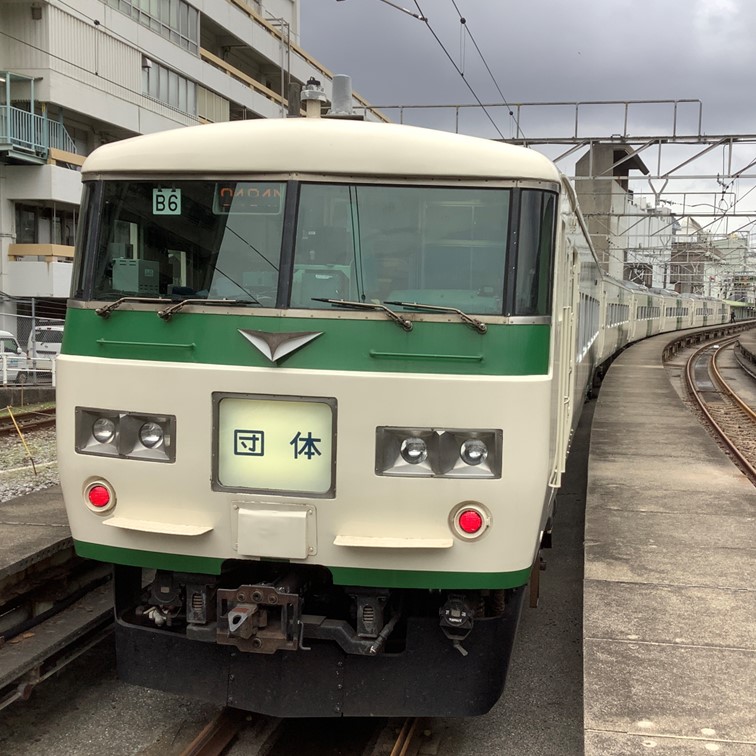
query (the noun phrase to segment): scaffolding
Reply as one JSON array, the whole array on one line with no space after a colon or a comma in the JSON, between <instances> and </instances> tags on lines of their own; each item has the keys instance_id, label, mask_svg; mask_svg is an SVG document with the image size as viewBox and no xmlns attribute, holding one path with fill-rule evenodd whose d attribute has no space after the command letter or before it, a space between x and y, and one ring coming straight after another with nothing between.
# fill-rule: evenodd
<instances>
[{"instance_id":1,"label":"scaffolding","mask_svg":"<svg viewBox=\"0 0 756 756\"><path fill-rule=\"evenodd\" d=\"M756 228L756 134L704 134L704 106L700 99L672 99L668 100L603 100L589 101L431 105L377 104L381 111L397 115L400 122L448 128L454 131L490 136L489 115L511 128L511 136L504 141L536 149L549 157L574 182L601 266L610 274L643 284L752 302L756 301L756 256L753 235Z\"/></svg>"}]
</instances>

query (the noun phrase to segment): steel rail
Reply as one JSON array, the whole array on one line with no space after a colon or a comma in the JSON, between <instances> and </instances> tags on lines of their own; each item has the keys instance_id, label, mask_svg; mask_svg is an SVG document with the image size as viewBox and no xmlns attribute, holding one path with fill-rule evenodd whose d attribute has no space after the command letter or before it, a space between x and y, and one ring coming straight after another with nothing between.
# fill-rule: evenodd
<instances>
[{"instance_id":1,"label":"steel rail","mask_svg":"<svg viewBox=\"0 0 756 756\"><path fill-rule=\"evenodd\" d=\"M55 413L55 407L49 409L43 410L23 411L19 413L14 413L14 417L19 424L21 432L29 432L43 428L54 426L56 422ZM17 432L14 424L10 421L10 417L4 416L0 418L0 435L9 435Z\"/></svg>"},{"instance_id":2,"label":"steel rail","mask_svg":"<svg viewBox=\"0 0 756 756\"><path fill-rule=\"evenodd\" d=\"M203 729L189 745L182 751L181 756L221 756L235 738L244 724L246 713L238 709L227 707L219 712Z\"/></svg>"},{"instance_id":3,"label":"steel rail","mask_svg":"<svg viewBox=\"0 0 756 756\"><path fill-rule=\"evenodd\" d=\"M409 718L404 721L391 751L390 756L407 756L418 731L422 732L421 723L421 718Z\"/></svg>"},{"instance_id":4,"label":"steel rail","mask_svg":"<svg viewBox=\"0 0 756 756\"><path fill-rule=\"evenodd\" d=\"M756 412L740 398L723 376L719 370L718 363L718 359L722 350L721 348L713 354L712 363L712 368L715 378L726 393L751 420L756 422ZM739 339L735 338L727 341L725 347L738 341Z\"/></svg>"},{"instance_id":5,"label":"steel rail","mask_svg":"<svg viewBox=\"0 0 756 756\"><path fill-rule=\"evenodd\" d=\"M756 469L744 456L709 411L701 392L697 389L694 373L694 366L706 350L711 348L711 344L705 344L691 355L686 364L685 375L688 388L690 394L714 431L732 454L738 461L747 477L756 485ZM722 343L726 346L736 341L737 337L727 339ZM714 365L714 359L720 348L710 359L710 365Z\"/></svg>"}]
</instances>

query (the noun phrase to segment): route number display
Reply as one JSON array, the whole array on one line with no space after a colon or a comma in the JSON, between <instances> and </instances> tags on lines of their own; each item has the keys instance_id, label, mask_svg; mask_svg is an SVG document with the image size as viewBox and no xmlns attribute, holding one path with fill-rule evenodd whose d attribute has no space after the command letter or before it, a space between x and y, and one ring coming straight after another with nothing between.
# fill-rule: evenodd
<instances>
[{"instance_id":1,"label":"route number display","mask_svg":"<svg viewBox=\"0 0 756 756\"><path fill-rule=\"evenodd\" d=\"M153 188L153 215L181 215L181 189L173 188Z\"/></svg>"}]
</instances>

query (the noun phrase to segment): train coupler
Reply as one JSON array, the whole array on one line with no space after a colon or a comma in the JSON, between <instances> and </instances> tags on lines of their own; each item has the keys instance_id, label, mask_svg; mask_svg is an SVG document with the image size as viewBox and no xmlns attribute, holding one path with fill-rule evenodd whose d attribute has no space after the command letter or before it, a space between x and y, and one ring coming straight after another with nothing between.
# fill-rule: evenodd
<instances>
[{"instance_id":1,"label":"train coupler","mask_svg":"<svg viewBox=\"0 0 756 756\"><path fill-rule=\"evenodd\" d=\"M293 581L287 580L278 584L268 583L245 585L231 589L217 589L217 605L218 623L216 639L220 645L233 645L245 652L272 654L279 650L298 650L302 610L302 600Z\"/></svg>"}]
</instances>

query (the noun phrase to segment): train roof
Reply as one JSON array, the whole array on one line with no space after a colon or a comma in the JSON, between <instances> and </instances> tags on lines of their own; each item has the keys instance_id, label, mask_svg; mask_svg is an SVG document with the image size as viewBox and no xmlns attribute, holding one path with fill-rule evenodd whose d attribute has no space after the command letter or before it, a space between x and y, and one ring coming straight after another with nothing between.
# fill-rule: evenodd
<instances>
[{"instance_id":1,"label":"train roof","mask_svg":"<svg viewBox=\"0 0 756 756\"><path fill-rule=\"evenodd\" d=\"M370 175L387 177L418 178L449 177L471 179L532 179L559 183L560 175L553 163L544 156L532 150L486 139L403 125L316 118L291 118L238 121L189 127L132 138L100 147L87 158L82 169L85 178L107 173L174 174L287 174Z\"/></svg>"},{"instance_id":2,"label":"train roof","mask_svg":"<svg viewBox=\"0 0 756 756\"><path fill-rule=\"evenodd\" d=\"M647 292L648 288L645 286L636 282L627 280L623 280L621 283L628 288L634 290Z\"/></svg>"}]
</instances>

